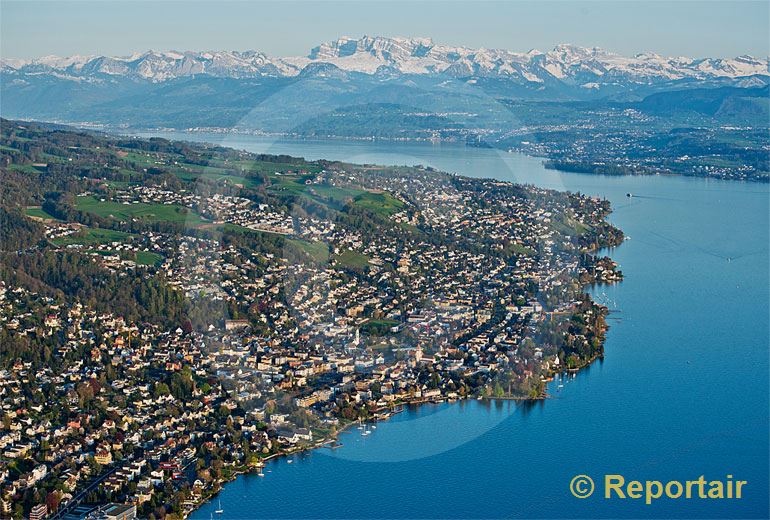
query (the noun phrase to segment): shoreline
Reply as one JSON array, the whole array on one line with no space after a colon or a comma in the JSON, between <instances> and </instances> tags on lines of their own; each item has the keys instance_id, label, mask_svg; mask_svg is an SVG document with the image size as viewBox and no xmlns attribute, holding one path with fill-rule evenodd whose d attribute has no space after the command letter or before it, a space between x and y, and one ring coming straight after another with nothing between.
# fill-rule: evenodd
<instances>
[{"instance_id":1,"label":"shoreline","mask_svg":"<svg viewBox=\"0 0 770 520\"><path fill-rule=\"evenodd\" d=\"M209 503L221 493L226 485L234 481L239 477L254 475L265 466L268 461L274 460L327 447L331 449L336 449L343 446L342 443L338 443L340 435L346 433L359 422L357 421L349 421L338 429L334 434L320 439L311 445L277 452L260 459L259 463L252 467L235 469L229 478L217 481L218 489L210 494L200 499L189 512L183 513L182 518L186 519L205 504ZM492 401L536 402L545 401L556 397L544 391L541 395L536 397L518 396L487 397L477 396L465 396L454 398L425 399L421 398L397 403L394 408L402 408L383 417L362 421L361 424L371 424L385 422L392 416L403 412L405 406L419 406L427 404L455 404L465 401ZM576 369L565 369L551 373L546 380L546 384L552 382L556 374L576 373L589 366L601 356L594 356L590 361Z\"/></svg>"},{"instance_id":2,"label":"shoreline","mask_svg":"<svg viewBox=\"0 0 770 520\"><path fill-rule=\"evenodd\" d=\"M358 421L350 421L339 429L332 435L321 439L317 442L309 446L305 446L289 451L280 451L261 458L259 463L252 467L234 469L229 478L221 479L216 482L218 489L209 495L203 496L196 502L191 510L182 514L183 519L189 518L191 514L198 510L204 505L209 503L221 493L226 485L234 481L239 477L253 475L265 466L268 461L275 460L286 457L323 448L338 442L340 435L347 433ZM498 398L494 397L481 397L475 398L467 396L451 400L445 398L441 399L400 402L397 406L419 406L425 404L438 404L442 403L453 404L461 401L474 400L499 401L542 401L551 397L546 394L535 398L514 396ZM369 424L383 422L389 420L390 415L386 418L364 421L360 424ZM329 449L335 449L342 446L341 442L340 444Z\"/></svg>"},{"instance_id":3,"label":"shoreline","mask_svg":"<svg viewBox=\"0 0 770 520\"><path fill-rule=\"evenodd\" d=\"M518 149L500 147L493 144L474 145L473 142L454 137L362 137L338 135L311 136L282 132L241 131L231 128L187 128L183 129L167 128L123 128L110 125L86 125L81 128L115 133L128 130L132 133L123 135L156 134L212 134L270 139L281 139L302 142L324 141L339 142L368 142L403 143L424 144L428 143L439 144L443 143L481 150L485 149L497 151L502 154L517 154L542 161L545 168L559 173L613 177L646 177L650 176L677 177L685 177L765 184L770 183L769 178L735 178L728 176L691 175L686 173L660 170L648 171L637 171L619 174L599 171L583 171L558 164L558 160L543 154L531 153ZM77 126L82 123L61 123Z\"/></svg>"}]
</instances>

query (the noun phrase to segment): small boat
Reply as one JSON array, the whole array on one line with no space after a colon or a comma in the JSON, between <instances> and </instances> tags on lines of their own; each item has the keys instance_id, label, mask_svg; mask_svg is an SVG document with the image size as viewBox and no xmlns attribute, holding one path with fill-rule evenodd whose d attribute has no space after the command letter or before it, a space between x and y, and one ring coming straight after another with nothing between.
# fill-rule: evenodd
<instances>
[{"instance_id":1,"label":"small boat","mask_svg":"<svg viewBox=\"0 0 770 520\"><path fill-rule=\"evenodd\" d=\"M372 429L376 429L378 427L376 425L372 425L371 427Z\"/></svg>"},{"instance_id":2,"label":"small boat","mask_svg":"<svg viewBox=\"0 0 770 520\"><path fill-rule=\"evenodd\" d=\"M218 509L214 512L219 515L223 514L224 511L221 505L221 500L219 500L218 503Z\"/></svg>"},{"instance_id":3,"label":"small boat","mask_svg":"<svg viewBox=\"0 0 770 520\"><path fill-rule=\"evenodd\" d=\"M287 462L289 464L293 463L293 459L288 459Z\"/></svg>"},{"instance_id":4,"label":"small boat","mask_svg":"<svg viewBox=\"0 0 770 520\"><path fill-rule=\"evenodd\" d=\"M265 475L265 473L260 469L258 473L259 478L260 477L264 477Z\"/></svg>"}]
</instances>

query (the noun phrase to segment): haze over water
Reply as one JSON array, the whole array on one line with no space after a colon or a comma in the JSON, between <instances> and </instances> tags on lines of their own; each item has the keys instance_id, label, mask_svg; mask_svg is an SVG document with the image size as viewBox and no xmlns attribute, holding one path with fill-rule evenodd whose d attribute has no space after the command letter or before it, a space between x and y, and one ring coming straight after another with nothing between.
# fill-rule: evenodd
<instances>
[{"instance_id":1,"label":"haze over water","mask_svg":"<svg viewBox=\"0 0 770 520\"><path fill-rule=\"evenodd\" d=\"M245 476L227 485L220 495L224 518L421 518L588 517L767 518L770 404L768 400L768 336L769 288L768 185L679 177L614 177L560 173L543 169L541 160L492 150L450 145L377 142L275 140L251 137L179 133L158 136L206 141L251 151L378 164L426 164L445 171L586 193L610 199L614 212L609 219L632 238L609 253L627 277L621 284L596 288L594 298L613 309L603 362L597 362L560 387L550 384L552 399L534 404L465 402L415 407L381 424L366 438L354 429L340 437L343 447L336 450L322 449L298 456L292 465L284 459L268 463L265 477ZM727 474L747 482L742 500L661 500L646 506L643 500L604 500L599 492L584 501L574 498L567 487L572 476L585 473L598 482L608 473L621 474L628 480L724 479ZM207 519L218 506L216 500L193 513L192 518Z\"/></svg>"}]
</instances>

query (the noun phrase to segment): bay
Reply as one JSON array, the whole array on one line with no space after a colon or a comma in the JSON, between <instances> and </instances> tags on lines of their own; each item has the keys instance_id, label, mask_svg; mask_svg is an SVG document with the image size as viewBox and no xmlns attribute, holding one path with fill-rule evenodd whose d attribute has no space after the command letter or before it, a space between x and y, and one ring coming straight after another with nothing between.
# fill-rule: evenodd
<instances>
[{"instance_id":1,"label":"bay","mask_svg":"<svg viewBox=\"0 0 770 520\"><path fill-rule=\"evenodd\" d=\"M336 450L323 449L269 463L264 478L248 475L227 484L220 495L224 518L640 518L768 518L769 409L768 380L770 285L768 185L671 176L617 177L563 173L545 170L540 159L500 151L446 144L363 141L312 141L197 133L160 134L164 137L211 142L249 151L380 164L421 164L456 173L581 192L610 199L614 210L610 219L631 238L610 253L627 276L622 284L594 289L594 297L612 309L605 359L549 390L555 398L539 403L463 402L409 408L364 437L356 429L340 436L344 446ZM601 489L603 474L621 474L628 480L725 479L726 475L748 482L741 500L661 499L648 506L641 500L604 499L600 491L581 501L570 494L568 484L576 474L590 475ZM210 502L195 512L191 518L208 519L218 506Z\"/></svg>"}]
</instances>

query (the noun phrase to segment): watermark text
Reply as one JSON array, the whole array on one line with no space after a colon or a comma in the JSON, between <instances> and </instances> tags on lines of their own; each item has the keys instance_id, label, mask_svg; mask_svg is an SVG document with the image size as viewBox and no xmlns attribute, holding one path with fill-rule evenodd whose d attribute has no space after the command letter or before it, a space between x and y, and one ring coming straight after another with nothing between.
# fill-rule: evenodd
<instances>
[{"instance_id":1,"label":"watermark text","mask_svg":"<svg viewBox=\"0 0 770 520\"><path fill-rule=\"evenodd\" d=\"M704 474L693 480L671 480L667 481L653 480L629 480L624 475L616 474L605 474L603 480L603 499L642 500L648 505L659 499L702 499L709 500L732 499L741 499L748 482L744 480L738 480L729 474L719 480L708 480ZM592 496L596 488L593 479L586 475L581 474L573 477L569 484L570 492L577 498L584 499Z\"/></svg>"}]
</instances>

